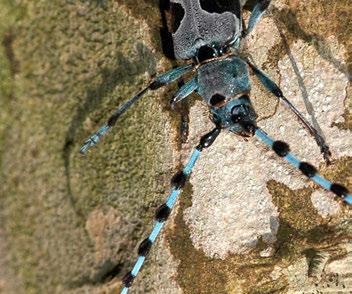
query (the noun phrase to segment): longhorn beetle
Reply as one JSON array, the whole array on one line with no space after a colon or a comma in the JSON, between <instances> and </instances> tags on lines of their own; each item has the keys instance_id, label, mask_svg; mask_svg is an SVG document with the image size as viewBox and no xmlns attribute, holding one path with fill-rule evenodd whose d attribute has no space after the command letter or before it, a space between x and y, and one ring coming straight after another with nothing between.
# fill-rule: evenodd
<instances>
[{"instance_id":1,"label":"longhorn beetle","mask_svg":"<svg viewBox=\"0 0 352 294\"><path fill-rule=\"evenodd\" d=\"M242 18L242 9L240 0L171 0L170 4L173 17L173 31L172 36L174 53L177 60L186 61L186 65L179 66L155 77L150 84L120 107L116 109L106 123L84 143L79 152L84 154L91 147L96 145L107 132L113 127L120 116L149 90L154 90L178 80L187 74L193 73L193 77L180 88L171 100L171 107L194 92L201 96L209 108L215 128L201 138L183 169L176 173L171 180L172 190L165 203L156 210L155 217L155 224L150 234L140 245L138 249L138 258L132 270L123 277L124 286L120 293L126 294L133 281L139 272L152 245L155 241L168 217L198 158L203 150L211 146L222 130L227 130L239 136L246 137L256 136L267 145L279 156L323 188L331 191L341 198L348 204L352 205L352 196L345 187L339 184L330 182L319 175L316 168L307 162L302 162L292 155L286 142L272 140L256 123L257 116L249 96L251 89L249 75L249 71L253 72L266 89L288 106L316 141L326 162L329 163L330 151L323 138L285 96L276 83L247 59L239 56L240 42L250 34L270 4L270 0L257 0L249 19L247 26Z\"/></svg>"}]
</instances>

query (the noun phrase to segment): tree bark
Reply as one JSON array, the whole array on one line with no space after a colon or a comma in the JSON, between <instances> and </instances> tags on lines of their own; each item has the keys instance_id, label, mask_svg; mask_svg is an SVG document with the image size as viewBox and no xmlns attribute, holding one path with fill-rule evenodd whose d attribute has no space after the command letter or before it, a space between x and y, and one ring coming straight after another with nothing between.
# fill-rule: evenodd
<instances>
[{"instance_id":1,"label":"tree bark","mask_svg":"<svg viewBox=\"0 0 352 294\"><path fill-rule=\"evenodd\" d=\"M9 293L116 293L121 286L121 278L132 266L137 256L136 249L151 229L154 210L167 198L170 177L184 164L200 136L212 128L206 105L196 96L189 97L189 132L185 142L180 139L180 114L171 111L168 104L176 85L150 93L124 114L103 141L86 156L78 154L81 143L104 122L116 107L147 85L153 75L171 67L175 62L168 60L162 52L159 30L161 23L158 0L140 1L125 0L111 1L23 1L16 3L0 0L1 21L0 32L2 43L0 55L0 161L1 165L0 214L0 292ZM351 271L351 211L334 201L333 195L315 186L254 139L245 142L236 136L224 132L209 150L204 151L162 235L153 247L146 263L131 289L131 293L299 293L338 291L348 293L352 290ZM318 124L333 152L333 163L326 167L314 141L292 115L253 78L251 96L259 117L258 124L276 139L285 139L300 159L314 163L325 177L345 185L352 191L351 49L352 36L349 32L352 12L348 1L309 0L304 1L272 1L270 10L243 46L243 50L281 86L287 96L308 119ZM247 20L254 3L248 1L244 15Z\"/></svg>"}]
</instances>

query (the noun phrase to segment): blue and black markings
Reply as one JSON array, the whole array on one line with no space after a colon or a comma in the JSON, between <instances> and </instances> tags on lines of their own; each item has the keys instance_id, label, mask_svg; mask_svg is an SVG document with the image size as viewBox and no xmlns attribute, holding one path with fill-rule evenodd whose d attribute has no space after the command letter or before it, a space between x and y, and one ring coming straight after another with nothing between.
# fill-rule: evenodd
<instances>
[{"instance_id":1,"label":"blue and black markings","mask_svg":"<svg viewBox=\"0 0 352 294\"><path fill-rule=\"evenodd\" d=\"M201 152L212 145L222 130L226 130L240 136L247 137L255 136L272 149L276 154L317 184L323 188L332 192L347 204L352 205L352 196L343 185L331 182L320 176L316 168L307 162L302 162L290 153L289 145L285 142L272 140L266 133L257 126L257 116L250 99L251 86L250 81L250 72L254 73L269 92L285 103L316 141L326 162L329 163L331 154L325 140L284 95L280 87L262 71L246 59L239 56L238 50L242 39L249 35L261 18L271 0L257 0L249 19L247 29L242 18L240 0L213 1L203 0L171 0L171 10L175 13L172 33L173 51L177 60L188 60L188 64L172 69L158 76L145 88L120 107L115 110L107 121L99 130L86 140L80 150L83 154L98 143L101 139L112 127L120 116L150 90L154 90L183 78L186 74L193 75L178 91L171 100L172 107L193 93L197 93L202 98L209 108L215 128L201 138L185 167L174 175L171 181L172 189L170 195L165 202L156 210L154 226L150 234L140 245L138 249L138 258L132 270L125 275L122 281L124 286L121 293L126 294L140 270L152 246L169 216L183 187L184 187Z\"/></svg>"},{"instance_id":2,"label":"blue and black markings","mask_svg":"<svg viewBox=\"0 0 352 294\"><path fill-rule=\"evenodd\" d=\"M177 172L172 178L171 181L171 185L179 189L179 188L183 188L185 186L187 178L187 176L183 171L179 171L181 172Z\"/></svg>"},{"instance_id":3,"label":"blue and black markings","mask_svg":"<svg viewBox=\"0 0 352 294\"><path fill-rule=\"evenodd\" d=\"M289 147L286 143L279 141L274 141L270 138L269 138L265 132L258 128L255 130L255 135L271 148L278 155L283 158L294 167L298 169L305 175L323 188L332 192L339 197L343 199L346 204L352 205L352 196L345 187L340 184L331 182L325 179L318 174L315 167L308 163L299 161L298 159L289 152Z\"/></svg>"},{"instance_id":4,"label":"blue and black markings","mask_svg":"<svg viewBox=\"0 0 352 294\"><path fill-rule=\"evenodd\" d=\"M299 170L306 176L310 178L314 177L317 172L317 169L312 165L306 162L301 162L299 166Z\"/></svg>"},{"instance_id":5,"label":"blue and black markings","mask_svg":"<svg viewBox=\"0 0 352 294\"><path fill-rule=\"evenodd\" d=\"M130 286L131 286L134 279L140 270L145 260L146 255L148 254L152 245L156 239L160 232L165 222L170 215L171 211L174 206L177 199L181 191L180 182L184 185L192 170L199 156L201 151L199 149L195 149L190 158L188 162L182 171L176 174L173 179L177 178L177 182L173 183L173 188L170 195L165 203L160 206L156 211L155 216L156 221L153 229L148 238L143 241L140 245L138 249L138 254L139 256L131 272L129 272L124 276L123 281L124 287L121 293L127 293Z\"/></svg>"}]
</instances>

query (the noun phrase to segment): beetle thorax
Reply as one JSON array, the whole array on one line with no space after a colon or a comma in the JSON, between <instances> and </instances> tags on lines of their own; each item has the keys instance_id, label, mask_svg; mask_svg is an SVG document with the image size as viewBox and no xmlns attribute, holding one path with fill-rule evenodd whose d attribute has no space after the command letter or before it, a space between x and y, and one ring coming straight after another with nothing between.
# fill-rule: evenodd
<instances>
[{"instance_id":1,"label":"beetle thorax","mask_svg":"<svg viewBox=\"0 0 352 294\"><path fill-rule=\"evenodd\" d=\"M250 83L248 77L248 72L246 63L237 57L231 57L224 59L211 61L200 66L197 72L198 84L199 84L198 93L205 101L208 105L213 106L225 103L237 96L244 93L248 93L250 90Z\"/></svg>"}]
</instances>

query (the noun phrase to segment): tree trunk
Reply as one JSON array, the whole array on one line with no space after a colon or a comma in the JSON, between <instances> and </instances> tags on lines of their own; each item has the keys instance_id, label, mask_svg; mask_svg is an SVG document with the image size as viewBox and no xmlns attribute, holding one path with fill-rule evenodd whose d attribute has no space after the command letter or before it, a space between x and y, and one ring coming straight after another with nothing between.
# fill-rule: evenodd
<instances>
[{"instance_id":1,"label":"tree trunk","mask_svg":"<svg viewBox=\"0 0 352 294\"><path fill-rule=\"evenodd\" d=\"M137 256L136 247L150 232L155 209L163 202L169 191L169 179L184 163L201 136L212 128L206 104L194 95L180 107L182 115L188 115L189 131L180 132L181 112L172 112L168 103L177 86L173 86L150 93L124 114L103 141L86 156L78 154L82 142L103 123L116 107L147 85L153 75L175 65L163 55L159 30L162 26L158 0L76 1L14 1L0 0L0 35L2 42L0 53L0 148L1 178L0 201L0 293L118 293L123 275L130 270ZM352 246L351 211L334 200L334 196L304 178L254 138L246 141L224 131L212 146L204 151L161 236L153 247L130 293L300 293L352 291ZM290 112L262 87L253 76L251 97L259 117L259 124L271 137L287 141L298 158L313 163L326 178L352 188L351 47L351 6L348 0L333 2L326 0L290 1L272 1L271 8L243 45L243 51L282 88L286 95L322 132L332 151L333 164L326 166L315 142ZM244 14L247 21L254 1L248 1Z\"/></svg>"}]
</instances>

